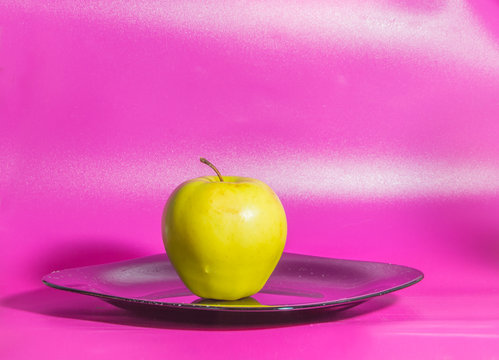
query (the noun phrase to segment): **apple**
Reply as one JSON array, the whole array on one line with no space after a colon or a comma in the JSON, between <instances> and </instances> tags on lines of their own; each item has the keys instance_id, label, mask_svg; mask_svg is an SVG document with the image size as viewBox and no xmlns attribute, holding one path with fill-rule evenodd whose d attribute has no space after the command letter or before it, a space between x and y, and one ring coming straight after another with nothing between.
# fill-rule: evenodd
<instances>
[{"instance_id":1,"label":"apple","mask_svg":"<svg viewBox=\"0 0 499 360\"><path fill-rule=\"evenodd\" d=\"M261 181L246 177L222 176L215 166L202 157L201 162L207 164L216 172L218 176L205 176L186 181L176 188L169 198L165 206L162 219L162 237L169 258L180 278L189 289L199 297L220 300L235 300L250 296L261 290L275 268L283 252L287 234L287 223L284 209L278 197L270 187Z\"/></svg>"}]
</instances>

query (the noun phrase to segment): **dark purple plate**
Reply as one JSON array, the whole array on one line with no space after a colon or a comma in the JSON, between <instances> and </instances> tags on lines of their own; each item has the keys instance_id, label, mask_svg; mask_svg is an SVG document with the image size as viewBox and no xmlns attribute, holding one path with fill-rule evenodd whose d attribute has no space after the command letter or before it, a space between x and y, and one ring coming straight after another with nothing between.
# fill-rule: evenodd
<instances>
[{"instance_id":1,"label":"dark purple plate","mask_svg":"<svg viewBox=\"0 0 499 360\"><path fill-rule=\"evenodd\" d=\"M278 265L265 286L261 291L250 298L229 302L200 299L189 291L178 277L166 254L157 255L120 262L56 271L43 277L43 283L55 288L99 297L116 305L124 307L135 304L148 305L153 307L195 309L200 310L245 312L282 311L336 307L341 308L361 302L370 298L388 293L410 286L422 280L423 273L415 269L404 266L382 263L334 259L296 254L284 253Z\"/></svg>"}]
</instances>

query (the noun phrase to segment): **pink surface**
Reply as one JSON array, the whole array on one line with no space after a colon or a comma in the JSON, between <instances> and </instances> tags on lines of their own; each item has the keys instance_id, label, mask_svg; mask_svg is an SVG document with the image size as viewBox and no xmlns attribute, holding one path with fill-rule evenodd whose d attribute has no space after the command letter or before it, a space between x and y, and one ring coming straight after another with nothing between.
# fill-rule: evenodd
<instances>
[{"instance_id":1,"label":"pink surface","mask_svg":"<svg viewBox=\"0 0 499 360\"><path fill-rule=\"evenodd\" d=\"M0 3L0 239L0 358L193 358L303 358L308 357L497 359L499 355L499 45L499 7L495 1L407 1L403 0L339 1L125 1L4 1ZM422 283L340 313L311 318L295 317L262 325L246 322L205 324L193 319L154 319L137 316L94 299L42 287L40 277L53 270L150 255L164 251L159 224L164 201L178 183L210 172L197 158L206 156L224 173L258 178L270 184L281 197L288 215L289 235L285 251L333 257L390 262L416 267L427 275Z\"/></svg>"}]
</instances>

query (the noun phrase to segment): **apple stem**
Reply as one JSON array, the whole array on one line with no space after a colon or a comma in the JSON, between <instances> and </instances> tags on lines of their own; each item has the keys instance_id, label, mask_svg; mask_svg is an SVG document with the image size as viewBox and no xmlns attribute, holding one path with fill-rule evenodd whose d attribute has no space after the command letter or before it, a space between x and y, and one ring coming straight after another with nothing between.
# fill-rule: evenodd
<instances>
[{"instance_id":1,"label":"apple stem","mask_svg":"<svg viewBox=\"0 0 499 360\"><path fill-rule=\"evenodd\" d=\"M215 171L219 178L221 182L225 182L224 181L221 174L215 166L210 162L206 159L204 158L200 158L200 161L205 164L209 166Z\"/></svg>"}]
</instances>

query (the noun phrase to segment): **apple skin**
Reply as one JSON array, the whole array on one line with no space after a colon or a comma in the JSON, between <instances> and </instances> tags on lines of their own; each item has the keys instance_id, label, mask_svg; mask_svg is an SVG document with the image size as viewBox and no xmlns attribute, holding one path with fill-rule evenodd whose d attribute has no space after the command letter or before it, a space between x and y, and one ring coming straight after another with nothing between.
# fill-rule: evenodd
<instances>
[{"instance_id":1,"label":"apple skin","mask_svg":"<svg viewBox=\"0 0 499 360\"><path fill-rule=\"evenodd\" d=\"M287 223L284 209L278 197L268 185L256 179L224 175L222 183L217 176L205 176L182 183L172 194L165 205L162 221L162 235L167 254L180 278L189 289L199 297L220 300L235 300L250 296L261 290L275 268L283 252L287 234Z\"/></svg>"}]
</instances>

